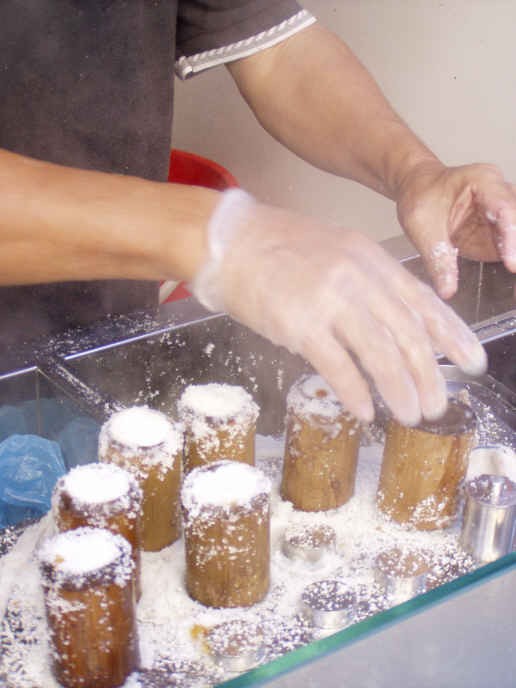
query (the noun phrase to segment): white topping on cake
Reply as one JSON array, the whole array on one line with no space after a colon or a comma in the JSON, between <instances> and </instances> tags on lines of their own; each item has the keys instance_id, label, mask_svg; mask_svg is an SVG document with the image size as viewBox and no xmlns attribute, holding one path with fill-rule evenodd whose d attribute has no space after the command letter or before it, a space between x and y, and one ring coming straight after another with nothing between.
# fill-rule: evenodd
<instances>
[{"instance_id":1,"label":"white topping on cake","mask_svg":"<svg viewBox=\"0 0 516 688\"><path fill-rule=\"evenodd\" d=\"M181 416L187 420L195 418L210 418L216 421L223 422L231 420L244 423L254 422L258 416L258 407L248 392L242 386L214 383L202 385L190 385L184 391L178 403L178 408Z\"/></svg>"},{"instance_id":2,"label":"white topping on cake","mask_svg":"<svg viewBox=\"0 0 516 688\"><path fill-rule=\"evenodd\" d=\"M110 437L116 442L124 446L133 448L152 447L161 444L166 440L171 428L171 423L164 414L146 407L131 407L115 414L108 420Z\"/></svg>"},{"instance_id":3,"label":"white topping on cake","mask_svg":"<svg viewBox=\"0 0 516 688\"><path fill-rule=\"evenodd\" d=\"M105 529L89 528L79 528L61 533L46 541L39 551L39 558L42 563L50 566L56 571L67 577L79 576L98 571L111 564L115 564L122 555L130 555L130 545L124 538Z\"/></svg>"},{"instance_id":4,"label":"white topping on cake","mask_svg":"<svg viewBox=\"0 0 516 688\"><path fill-rule=\"evenodd\" d=\"M326 381L320 375L305 375L294 384L290 390L287 397L287 409L302 417L311 416L316 416L331 420L336 420L344 411L344 409L333 391Z\"/></svg>"},{"instance_id":5,"label":"white topping on cake","mask_svg":"<svg viewBox=\"0 0 516 688\"><path fill-rule=\"evenodd\" d=\"M150 469L155 467L159 469L159 478L163 479L167 472L173 468L176 460L183 448L183 427L178 423L172 423L163 413L144 407L132 407L116 413L102 426L99 438L99 461L107 463L117 463L141 480L146 478ZM117 445L113 453L113 442Z\"/></svg>"},{"instance_id":6,"label":"white topping on cake","mask_svg":"<svg viewBox=\"0 0 516 688\"><path fill-rule=\"evenodd\" d=\"M268 478L259 470L252 466L239 462L223 460L194 469L185 479L182 490L182 499L183 507L187 510L189 519L195 518L204 507L218 507L228 511L233 507L240 507L249 506L252 500L262 494L270 495L271 484Z\"/></svg>"},{"instance_id":7,"label":"white topping on cake","mask_svg":"<svg viewBox=\"0 0 516 688\"><path fill-rule=\"evenodd\" d=\"M127 494L134 479L127 471L113 464L104 464L92 463L73 468L58 484L57 490L66 492L75 504L93 505L106 503L119 499Z\"/></svg>"}]
</instances>

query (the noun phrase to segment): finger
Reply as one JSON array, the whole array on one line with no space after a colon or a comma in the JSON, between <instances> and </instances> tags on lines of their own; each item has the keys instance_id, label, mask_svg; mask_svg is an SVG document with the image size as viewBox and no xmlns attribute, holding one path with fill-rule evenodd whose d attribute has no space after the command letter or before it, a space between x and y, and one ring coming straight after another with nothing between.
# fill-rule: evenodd
<instances>
[{"instance_id":1,"label":"finger","mask_svg":"<svg viewBox=\"0 0 516 688\"><path fill-rule=\"evenodd\" d=\"M456 293L458 286L458 249L453 246L447 237L420 249L422 258L435 288L440 297L446 300L451 298Z\"/></svg>"},{"instance_id":2,"label":"finger","mask_svg":"<svg viewBox=\"0 0 516 688\"><path fill-rule=\"evenodd\" d=\"M445 232L440 234L429 235L414 241L421 255L431 279L441 298L450 298L456 292L458 284L458 276L457 249L452 246ZM391 256L377 243L372 242L366 247L362 247L358 241L354 253L357 261L362 262L365 255L370 260L374 260L375 267L383 277L387 285L392 285L393 277L400 285L406 283L406 277L410 276L415 279L402 265ZM426 233L420 231L420 236ZM365 269L369 269L366 264Z\"/></svg>"},{"instance_id":3,"label":"finger","mask_svg":"<svg viewBox=\"0 0 516 688\"><path fill-rule=\"evenodd\" d=\"M431 232L421 230L415 233L418 238L415 242L432 283L440 297L446 300L451 298L457 292L459 275L458 266L458 249L451 244L447 228L439 228Z\"/></svg>"},{"instance_id":4,"label":"finger","mask_svg":"<svg viewBox=\"0 0 516 688\"><path fill-rule=\"evenodd\" d=\"M370 423L374 418L374 407L368 385L349 355L330 331L320 331L314 332L304 341L301 352L303 356L307 359L332 388L343 405L354 417L363 422Z\"/></svg>"},{"instance_id":5,"label":"finger","mask_svg":"<svg viewBox=\"0 0 516 688\"><path fill-rule=\"evenodd\" d=\"M350 313L348 308L333 322L338 339L357 356L362 367L371 377L380 395L395 417L404 425L417 425L421 419L421 410L418 390L402 356L389 330L371 314L364 303Z\"/></svg>"},{"instance_id":6,"label":"finger","mask_svg":"<svg viewBox=\"0 0 516 688\"><path fill-rule=\"evenodd\" d=\"M470 329L448 305L443 303L436 295L430 287L417 281L415 286L407 293L407 300L413 307L417 307L436 350L444 355L469 375L482 375L487 369L487 354L475 335Z\"/></svg>"},{"instance_id":7,"label":"finger","mask_svg":"<svg viewBox=\"0 0 516 688\"><path fill-rule=\"evenodd\" d=\"M457 291L459 274L458 267L458 249L451 244L447 209L443 207L441 212L436 215L430 216L426 213L412 216L409 226L405 227L406 232L412 239L421 256L426 269L437 292L444 299L450 299Z\"/></svg>"},{"instance_id":8,"label":"finger","mask_svg":"<svg viewBox=\"0 0 516 688\"><path fill-rule=\"evenodd\" d=\"M370 302L369 307L373 316L389 330L397 346L403 357L404 364L412 376L418 392L422 415L429 420L437 419L443 415L447 407L447 392L445 379L436 361L430 333L426 329L423 318L400 298L395 298L387 286L380 290Z\"/></svg>"},{"instance_id":9,"label":"finger","mask_svg":"<svg viewBox=\"0 0 516 688\"><path fill-rule=\"evenodd\" d=\"M375 244L367 250L370 260L374 262L375 269L392 291L396 292L411 309L422 317L426 329L430 336L434 349L445 355L465 372L472 375L479 375L485 372L487 365L487 359L484 349L469 328L455 313L450 307L443 303L429 286L424 284L405 269L379 246Z\"/></svg>"},{"instance_id":10,"label":"finger","mask_svg":"<svg viewBox=\"0 0 516 688\"><path fill-rule=\"evenodd\" d=\"M496 244L499 256L509 271L516 272L516 194L514 185L499 182L494 184L487 185L475 193L475 199L484 209L486 220L492 224L496 234Z\"/></svg>"}]
</instances>

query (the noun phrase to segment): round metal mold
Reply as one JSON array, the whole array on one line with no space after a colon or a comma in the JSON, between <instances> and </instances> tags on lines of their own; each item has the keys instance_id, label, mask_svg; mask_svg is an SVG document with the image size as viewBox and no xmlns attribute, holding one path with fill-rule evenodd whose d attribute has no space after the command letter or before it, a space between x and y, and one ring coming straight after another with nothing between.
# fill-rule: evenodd
<instances>
[{"instance_id":1,"label":"round metal mold","mask_svg":"<svg viewBox=\"0 0 516 688\"><path fill-rule=\"evenodd\" d=\"M512 551L516 525L516 483L510 480L506 476L483 474L466 483L464 490L466 499L465 503L461 533L459 542L462 549L468 553L478 562L485 563L496 560Z\"/></svg>"},{"instance_id":2,"label":"round metal mold","mask_svg":"<svg viewBox=\"0 0 516 688\"><path fill-rule=\"evenodd\" d=\"M338 630L350 624L355 619L357 604L357 594L338 579L325 579L311 583L305 587L301 597L301 613L314 627L333 631Z\"/></svg>"},{"instance_id":3,"label":"round metal mold","mask_svg":"<svg viewBox=\"0 0 516 688\"><path fill-rule=\"evenodd\" d=\"M503 445L480 445L472 449L469 454L466 481L469 481L483 474L505 476L511 480L516 482L516 453L511 447Z\"/></svg>"},{"instance_id":4,"label":"round metal mold","mask_svg":"<svg viewBox=\"0 0 516 688\"><path fill-rule=\"evenodd\" d=\"M379 553L375 559L374 570L374 576L377 584L391 603L399 604L413 597L426 591L426 581L430 568L430 556L424 552L409 550L403 550L397 547L393 547Z\"/></svg>"},{"instance_id":5,"label":"round metal mold","mask_svg":"<svg viewBox=\"0 0 516 688\"><path fill-rule=\"evenodd\" d=\"M157 665L151 669L140 669L137 673L137 685L143 688L210 688L217 679L211 675L205 666L199 662L195 662L184 660L173 662L166 660L162 661L158 661Z\"/></svg>"},{"instance_id":6,"label":"round metal mold","mask_svg":"<svg viewBox=\"0 0 516 688\"><path fill-rule=\"evenodd\" d=\"M385 595L376 583L372 585L361 584L355 587L357 597L357 604L355 622L361 621L382 611L386 608L386 604Z\"/></svg>"},{"instance_id":7,"label":"round metal mold","mask_svg":"<svg viewBox=\"0 0 516 688\"><path fill-rule=\"evenodd\" d=\"M262 629L256 624L238 619L234 619L217 625L210 628L207 633L205 639L206 646L213 660L225 673L242 673L256 666L262 659L264 646Z\"/></svg>"},{"instance_id":8,"label":"round metal mold","mask_svg":"<svg viewBox=\"0 0 516 688\"><path fill-rule=\"evenodd\" d=\"M301 561L314 566L323 565L328 556L336 551L336 532L332 527L326 524L316 523L312 524L292 524L287 527L283 534L281 545L282 552L288 558L293 561Z\"/></svg>"},{"instance_id":9,"label":"round metal mold","mask_svg":"<svg viewBox=\"0 0 516 688\"><path fill-rule=\"evenodd\" d=\"M264 661L267 663L284 655L287 653L311 643L314 639L314 631L313 627L306 618L299 614L291 618L274 618L264 621L263 625L264 635Z\"/></svg>"},{"instance_id":10,"label":"round metal mold","mask_svg":"<svg viewBox=\"0 0 516 688\"><path fill-rule=\"evenodd\" d=\"M430 590L440 586L465 575L469 573L476 568L477 564L473 558L467 553L455 546L451 546L447 548L433 560L431 568L426 580L426 589Z\"/></svg>"}]
</instances>

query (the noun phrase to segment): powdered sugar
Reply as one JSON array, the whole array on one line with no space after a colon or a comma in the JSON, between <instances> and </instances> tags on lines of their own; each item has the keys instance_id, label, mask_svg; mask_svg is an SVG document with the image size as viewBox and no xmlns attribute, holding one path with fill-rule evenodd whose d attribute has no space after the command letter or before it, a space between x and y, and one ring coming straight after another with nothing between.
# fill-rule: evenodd
<instances>
[{"instance_id":1,"label":"powdered sugar","mask_svg":"<svg viewBox=\"0 0 516 688\"><path fill-rule=\"evenodd\" d=\"M123 554L127 557L130 553L130 545L125 539L107 530L87 527L61 533L47 540L42 546L38 554L40 562L55 571L57 578L65 580L76 577L81 578L90 573L99 571L104 568L117 563ZM120 571L121 577L124 578L124 572Z\"/></svg>"},{"instance_id":2,"label":"powdered sugar","mask_svg":"<svg viewBox=\"0 0 516 688\"><path fill-rule=\"evenodd\" d=\"M333 391L326 381L320 375L305 375L297 383L292 386L287 396L287 409L294 412L301 417L318 417L327 420L337 420L340 415L344 413L344 409Z\"/></svg>"},{"instance_id":3,"label":"powdered sugar","mask_svg":"<svg viewBox=\"0 0 516 688\"><path fill-rule=\"evenodd\" d=\"M170 423L164 415L157 411L144 407L132 407L114 414L108 422L110 436L112 440L125 447L136 449L143 447L153 447L166 441L170 433Z\"/></svg>"},{"instance_id":4,"label":"powdered sugar","mask_svg":"<svg viewBox=\"0 0 516 688\"><path fill-rule=\"evenodd\" d=\"M57 489L65 491L76 506L100 504L117 500L128 494L132 478L128 472L116 465L93 463L74 468L59 481Z\"/></svg>"},{"instance_id":5,"label":"powdered sugar","mask_svg":"<svg viewBox=\"0 0 516 688\"><path fill-rule=\"evenodd\" d=\"M157 686L151 679L155 671L160 679L171 677L164 685L191 685L174 681L173 666L178 663L197 663L200 685L214 684L228 677L212 662L204 642L206 632L216 625L236 619L259 625L262 631L267 661L325 634L316 629L307 628L297 615L303 591L311 582L330 579L340 581L344 589L356 592L360 609L356 620L382 610L374 583L373 569L376 556L386 549L397 546L405 550L432 553L434 578L439 584L465 573L471 568L471 562L457 547L459 523L444 531L422 532L401 527L387 520L376 509L376 493L383 446L379 442L360 449L355 494L344 506L333 511L314 514L294 511L291 504L279 499L278 484L284 447L283 438L257 437L256 464L273 478L271 526L271 587L266 599L248 609L209 609L193 601L186 592L184 582L185 567L183 542L179 540L161 552L142 552L142 597L137 609L142 669L150 683L140 684L135 674L126 683L126 688L142 685ZM3 584L12 565L21 558L25 564L9 590L0 590L9 596L10 616L22 630L16 634L14 622L5 622L1 638L0 679L9 674L9 684L17 688L58 688L50 672L44 611L37 564L29 555L41 531L42 523L27 530L25 538L0 560L0 578ZM281 545L285 530L296 524L311 524L315 522L333 527L337 537L337 551L327 555L321 568L316 569L302 561L291 561L282 554Z\"/></svg>"},{"instance_id":6,"label":"powdered sugar","mask_svg":"<svg viewBox=\"0 0 516 688\"><path fill-rule=\"evenodd\" d=\"M191 425L197 419L208 419L213 423L223 423L231 421L238 425L247 425L256 421L259 411L258 406L242 386L214 383L203 385L189 385L184 391L178 403L178 410L180 417ZM194 428L194 434L198 436L202 435L202 426L199 422Z\"/></svg>"},{"instance_id":7,"label":"powdered sugar","mask_svg":"<svg viewBox=\"0 0 516 688\"><path fill-rule=\"evenodd\" d=\"M458 270L457 263L458 249L445 241L438 241L432 247L430 253L430 262L432 271L436 277L438 282L440 292L445 296L449 296L456 286Z\"/></svg>"},{"instance_id":8,"label":"powdered sugar","mask_svg":"<svg viewBox=\"0 0 516 688\"><path fill-rule=\"evenodd\" d=\"M252 500L262 494L270 495L271 487L270 480L259 470L247 464L230 461L220 461L193 470L185 479L182 490L182 503L188 514L189 520L198 516L204 507L217 507L228 511L233 507L244 507L251 504Z\"/></svg>"},{"instance_id":9,"label":"powdered sugar","mask_svg":"<svg viewBox=\"0 0 516 688\"><path fill-rule=\"evenodd\" d=\"M158 477L162 480L169 470L173 468L183 447L183 429L180 424L171 422L164 414L145 407L132 407L116 413L102 426L99 437L99 461L107 463L115 463L128 470L140 480L145 480L151 468L158 468Z\"/></svg>"}]
</instances>

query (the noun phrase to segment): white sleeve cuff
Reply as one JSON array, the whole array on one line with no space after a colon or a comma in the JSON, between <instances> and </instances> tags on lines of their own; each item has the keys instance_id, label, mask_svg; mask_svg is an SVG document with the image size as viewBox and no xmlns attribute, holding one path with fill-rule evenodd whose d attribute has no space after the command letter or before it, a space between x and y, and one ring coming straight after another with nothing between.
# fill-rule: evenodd
<instances>
[{"instance_id":1,"label":"white sleeve cuff","mask_svg":"<svg viewBox=\"0 0 516 688\"><path fill-rule=\"evenodd\" d=\"M316 18L309 12L303 9L288 19L275 26L258 34L229 45L188 56L181 56L175 63L175 71L177 76L183 80L207 69L248 56L277 44L316 22Z\"/></svg>"}]
</instances>

